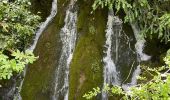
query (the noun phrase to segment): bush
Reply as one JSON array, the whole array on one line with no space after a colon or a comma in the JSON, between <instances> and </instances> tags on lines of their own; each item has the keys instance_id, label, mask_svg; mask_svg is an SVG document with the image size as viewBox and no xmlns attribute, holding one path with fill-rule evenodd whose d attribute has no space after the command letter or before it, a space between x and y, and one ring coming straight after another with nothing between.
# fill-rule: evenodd
<instances>
[{"instance_id":1,"label":"bush","mask_svg":"<svg viewBox=\"0 0 170 100\"><path fill-rule=\"evenodd\" d=\"M31 13L29 10L29 8L31 4L29 1L30 0L1 0L0 5L0 80L5 79L10 79L13 74L22 72L26 64L31 63L36 59L33 54L32 52L26 50L26 49L30 44L32 40L36 29L39 23L40 17L36 15ZM6 53L4 53L4 51L9 51Z\"/></svg>"}]
</instances>

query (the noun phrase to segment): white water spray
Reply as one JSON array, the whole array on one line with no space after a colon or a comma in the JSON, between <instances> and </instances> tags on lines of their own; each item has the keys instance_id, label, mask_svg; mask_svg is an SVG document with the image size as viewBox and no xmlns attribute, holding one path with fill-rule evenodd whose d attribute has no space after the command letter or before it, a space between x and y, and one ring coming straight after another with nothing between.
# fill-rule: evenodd
<instances>
[{"instance_id":1,"label":"white water spray","mask_svg":"<svg viewBox=\"0 0 170 100\"><path fill-rule=\"evenodd\" d=\"M135 46L137 54L138 53L140 60L141 61L146 61L150 59L151 57L144 53L143 54L143 50L145 46L145 42L146 42L143 36L141 35L143 34L140 34L138 26L135 24L131 24L134 34L135 37L137 42L136 42Z\"/></svg>"},{"instance_id":2,"label":"white water spray","mask_svg":"<svg viewBox=\"0 0 170 100\"><path fill-rule=\"evenodd\" d=\"M136 51L139 56L138 55L139 62L138 60L139 64L141 61L147 61L152 57L148 55L144 53L143 54L143 50L145 46L145 42L146 42L143 36L142 35L141 33L140 35L140 31L137 25L135 24L131 24L134 34L135 37L137 42L136 43L135 45ZM141 74L140 64L136 67L138 68L134 71L131 81L131 85L136 85L137 83L137 76L139 76L140 72Z\"/></svg>"},{"instance_id":3,"label":"white water spray","mask_svg":"<svg viewBox=\"0 0 170 100\"><path fill-rule=\"evenodd\" d=\"M30 48L28 49L30 50L34 50L36 46L39 39L39 38L43 32L47 27L48 25L56 15L57 13L57 0L53 0L52 5L51 13L50 14L47 18L46 21L41 24L40 27L36 33L36 38L35 36L34 42Z\"/></svg>"},{"instance_id":4,"label":"white water spray","mask_svg":"<svg viewBox=\"0 0 170 100\"><path fill-rule=\"evenodd\" d=\"M122 87L125 91L130 92L129 88L137 84L137 77L140 75L141 71L140 66L139 64L135 70L132 75L131 82L126 84L123 84Z\"/></svg>"},{"instance_id":5,"label":"white water spray","mask_svg":"<svg viewBox=\"0 0 170 100\"><path fill-rule=\"evenodd\" d=\"M121 33L122 29L121 24L122 26L122 22L118 17L114 16L114 14L112 10L110 10L108 16L107 28L106 33L106 41L105 43L106 51L103 51L107 54L106 55L103 59L104 65L105 63L104 70L104 84L103 86L107 85L105 84L114 85L120 85L118 71L117 73L116 67L114 62L116 62L118 59L118 41L116 40L114 44L116 45L114 49L116 50L116 55L115 59L116 61L113 61L112 56L112 51L113 45L112 45L113 43L112 38L113 36ZM107 99L107 95L106 93L102 93L102 99L105 100ZM114 27L114 26L118 26L119 27ZM113 29L114 28L116 29ZM116 38L117 40L117 37Z\"/></svg>"},{"instance_id":6,"label":"white water spray","mask_svg":"<svg viewBox=\"0 0 170 100\"><path fill-rule=\"evenodd\" d=\"M72 59L73 54L76 42L77 34L77 24L76 26L77 18L77 13L76 11L74 12L71 11L73 6L74 5L70 5L69 9L66 11L65 24L63 28L61 30L60 35L62 43L62 51L61 56L60 58L58 67L56 71L56 75L55 88L53 96L53 100L60 100L58 99L64 97L64 100L68 100L69 86L69 69L70 63Z\"/></svg>"},{"instance_id":7,"label":"white water spray","mask_svg":"<svg viewBox=\"0 0 170 100\"><path fill-rule=\"evenodd\" d=\"M138 60L139 64L133 73L131 80L131 83L125 84L122 85L122 87L125 91L129 91L129 89L132 85L133 86L137 84L137 76L139 76L141 72L140 66L140 62L142 61L146 61L150 59L152 57L147 55L148 54L143 53L143 50L145 46L145 42L146 42L143 36L142 35L141 33L140 35L140 31L137 25L135 24L131 24L133 32L134 32L134 36L135 36L137 43L136 41L135 48L138 55Z\"/></svg>"},{"instance_id":8,"label":"white water spray","mask_svg":"<svg viewBox=\"0 0 170 100\"><path fill-rule=\"evenodd\" d=\"M132 85L136 85L137 83L137 75L138 77L141 72L140 65L138 65L136 69L133 73L131 81L130 85L131 84Z\"/></svg>"}]
</instances>

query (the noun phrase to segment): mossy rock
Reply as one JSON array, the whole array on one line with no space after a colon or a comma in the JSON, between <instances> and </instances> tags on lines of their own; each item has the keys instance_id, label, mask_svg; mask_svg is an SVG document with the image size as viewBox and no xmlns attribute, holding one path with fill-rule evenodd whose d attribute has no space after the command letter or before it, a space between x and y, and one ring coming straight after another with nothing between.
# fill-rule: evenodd
<instances>
[{"instance_id":1,"label":"mossy rock","mask_svg":"<svg viewBox=\"0 0 170 100\"><path fill-rule=\"evenodd\" d=\"M77 44L73 57L70 67L70 71L69 96L69 100L84 100L83 95L94 88L95 87L102 87L103 81L103 65L102 61L103 55L103 46L105 42L105 32L107 20L107 11L103 10L98 10L91 14L92 8L91 10L92 1L85 1L87 2L81 1L79 1L78 4L79 5L78 20L77 25L78 23L78 32L79 38L77 42Z\"/></svg>"},{"instance_id":2,"label":"mossy rock","mask_svg":"<svg viewBox=\"0 0 170 100\"><path fill-rule=\"evenodd\" d=\"M31 6L32 13L33 11L36 15L39 11L40 13L38 14L42 17L42 21L44 21L47 16L48 18L48 16L50 13L51 8L52 4L51 6L53 0L31 0L32 8ZM50 9L47 9L48 8Z\"/></svg>"},{"instance_id":3,"label":"mossy rock","mask_svg":"<svg viewBox=\"0 0 170 100\"><path fill-rule=\"evenodd\" d=\"M67 8L68 2L65 0L58 0L58 11L56 16L49 25L46 29L42 34L38 42L35 51L34 49L34 54L37 56L39 56L39 59L31 65L29 65L24 80L21 92L21 96L23 100L47 100L51 99L54 87L54 80L56 65L58 65L59 57L60 59L61 46L62 46L59 33L64 23L65 11L66 6Z\"/></svg>"}]
</instances>

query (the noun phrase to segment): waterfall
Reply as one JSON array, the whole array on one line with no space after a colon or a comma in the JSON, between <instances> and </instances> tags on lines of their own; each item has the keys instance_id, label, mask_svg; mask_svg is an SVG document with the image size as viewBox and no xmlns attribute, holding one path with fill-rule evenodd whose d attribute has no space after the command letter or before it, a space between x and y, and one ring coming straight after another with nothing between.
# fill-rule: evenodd
<instances>
[{"instance_id":1,"label":"waterfall","mask_svg":"<svg viewBox=\"0 0 170 100\"><path fill-rule=\"evenodd\" d=\"M139 64L135 70L132 75L131 82L126 84L122 84L122 88L126 91L129 91L129 89L132 85L133 86L137 84L137 76L139 76L141 72L140 66Z\"/></svg>"},{"instance_id":2,"label":"waterfall","mask_svg":"<svg viewBox=\"0 0 170 100\"><path fill-rule=\"evenodd\" d=\"M34 50L36 46L39 39L39 38L43 32L47 27L48 25L56 15L57 13L57 0L53 0L52 5L51 12L49 16L47 17L46 21L41 24L40 27L36 33L36 38L35 36L34 42L29 49L30 50Z\"/></svg>"},{"instance_id":3,"label":"waterfall","mask_svg":"<svg viewBox=\"0 0 170 100\"><path fill-rule=\"evenodd\" d=\"M36 31L36 36L35 36L33 44L27 49L33 51L35 48L40 37L43 32L47 27L48 25L53 19L56 15L57 13L57 0L53 0L52 5L51 11L50 14L45 21L45 22L42 23L39 28L37 32ZM23 79L20 84L19 89L20 89L16 95L15 93L15 97L14 95L15 99L20 100L22 100L22 97L20 95L20 93L19 93L22 87L24 79ZM23 73L23 77L24 76L26 75L27 65Z\"/></svg>"},{"instance_id":4,"label":"waterfall","mask_svg":"<svg viewBox=\"0 0 170 100\"><path fill-rule=\"evenodd\" d=\"M133 73L131 81L130 85L131 84L132 85L136 85L137 83L137 75L138 77L141 72L140 65L138 65L136 69Z\"/></svg>"},{"instance_id":5,"label":"waterfall","mask_svg":"<svg viewBox=\"0 0 170 100\"><path fill-rule=\"evenodd\" d=\"M137 41L135 45L136 51L139 56L139 60L142 61L146 61L150 59L151 57L147 55L144 53L143 54L143 49L145 45L145 41L146 42L143 36L142 37L142 33L141 35L138 27L136 24L131 24L133 32L134 32L134 37L135 35L136 41Z\"/></svg>"},{"instance_id":6,"label":"waterfall","mask_svg":"<svg viewBox=\"0 0 170 100\"><path fill-rule=\"evenodd\" d=\"M122 87L125 91L129 91L129 88L132 86L137 84L137 76L139 76L141 72L140 66L140 62L143 61L147 61L152 57L148 55L144 53L143 54L143 50L145 46L145 42L146 42L144 38L140 32L139 28L136 23L132 23L134 24L131 23L131 25L133 32L137 42L136 41L135 48L138 56L138 60L139 64L133 73L131 80L131 83L125 84L122 85Z\"/></svg>"},{"instance_id":7,"label":"waterfall","mask_svg":"<svg viewBox=\"0 0 170 100\"><path fill-rule=\"evenodd\" d=\"M110 10L108 16L107 28L106 33L106 41L105 43L106 51L103 52L107 54L106 55L103 59L104 65L105 63L104 68L104 85L108 84L111 85L120 85L119 76L119 74L117 70L116 71L116 67L115 62L117 62L118 58L118 48L119 44L118 39L117 39L120 34L121 34L122 28L122 22L118 17L114 16L114 14L112 10ZM111 49L114 49L116 53L115 61L113 60L112 56L112 52L113 50ZM102 93L102 96L103 100L106 100L107 99L107 95L106 93ZM115 43L113 43L112 39L115 39Z\"/></svg>"},{"instance_id":8,"label":"waterfall","mask_svg":"<svg viewBox=\"0 0 170 100\"><path fill-rule=\"evenodd\" d=\"M128 44L126 40L127 39L123 38L124 35L122 29L122 22L118 17L114 16L114 14L112 10L110 10L108 15L108 19L106 33L106 40L105 45L104 45L106 49L104 52L106 55L103 59L104 65L104 82L103 86L107 85L105 84L112 85L122 85L122 87L125 91L129 91L129 88L132 86L137 84L137 76L141 73L140 64L141 61L146 61L151 58L149 57L151 56L146 55L143 51L145 40L139 33L139 31L138 27L134 24L132 24L132 28L137 42L135 44L136 53L130 55L130 53L132 53L130 46L128 49L126 46ZM122 81L121 76L123 72L121 74L121 67L123 70L127 70L126 66L131 67L129 74L126 80ZM133 68L134 64L137 61L133 61L136 54L137 53L138 56L137 57L139 65L137 65L136 69ZM103 92L102 93L102 100L107 100L108 98L107 93ZM132 73L131 81L128 83L124 83L125 81L129 79L129 77ZM123 48L122 46L126 47L127 48ZM123 57L128 57L126 58L121 58ZM128 55L126 56L123 55ZM130 62L128 63L125 62ZM126 65L123 64L128 64ZM124 40L122 39L126 39Z\"/></svg>"},{"instance_id":9,"label":"waterfall","mask_svg":"<svg viewBox=\"0 0 170 100\"><path fill-rule=\"evenodd\" d=\"M136 70L134 71L131 82L131 85L136 85L137 83L137 78L135 77L139 76L139 75L141 71L140 66L140 62L143 61L147 61L152 57L148 55L144 53L143 54L143 50L145 46L145 42L146 42L144 38L140 33L139 26L138 28L137 24L131 24L133 32L134 32L134 36L135 36L137 43L136 41L135 48L138 55L139 55L138 58L139 65L138 65Z\"/></svg>"},{"instance_id":10,"label":"waterfall","mask_svg":"<svg viewBox=\"0 0 170 100\"><path fill-rule=\"evenodd\" d=\"M66 16L64 21L65 23L64 27L61 30L60 35L62 43L62 52L60 58L58 67L56 71L55 82L55 87L53 96L53 100L60 100L65 99L63 100L68 100L69 84L69 67L73 54L75 47L77 35L77 24L76 26L77 18L77 12L72 10L73 5L70 5L66 12Z\"/></svg>"}]
</instances>

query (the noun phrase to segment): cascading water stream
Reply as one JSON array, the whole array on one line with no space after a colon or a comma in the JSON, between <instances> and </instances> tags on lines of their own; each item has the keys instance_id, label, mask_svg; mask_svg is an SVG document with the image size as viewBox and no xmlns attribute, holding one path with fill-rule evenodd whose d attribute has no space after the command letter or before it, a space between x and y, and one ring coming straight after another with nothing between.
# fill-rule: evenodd
<instances>
[{"instance_id":1,"label":"cascading water stream","mask_svg":"<svg viewBox=\"0 0 170 100\"><path fill-rule=\"evenodd\" d=\"M126 84L122 84L122 88L126 91L129 91L129 89L132 85L133 86L137 84L137 76L139 76L141 72L140 66L139 64L135 70L132 75L131 82Z\"/></svg>"},{"instance_id":2,"label":"cascading water stream","mask_svg":"<svg viewBox=\"0 0 170 100\"><path fill-rule=\"evenodd\" d=\"M106 51L103 51L107 54L106 55L103 59L104 65L105 63L104 70L104 87L106 84L113 85L120 85L119 76L119 74L117 70L116 71L116 67L115 63L116 61L117 63L118 57L118 49L119 43L117 39L120 34L122 30L122 26L121 28L122 22L118 17L114 16L114 14L112 10L110 10L108 16L107 28L106 33L106 41L105 43ZM113 52L112 48L113 49L117 52L116 53L115 61L114 60L113 62L112 55L112 50ZM107 95L106 93L102 93L102 99L105 100L107 99ZM115 42L116 43L112 43L112 41L114 36ZM113 46L114 45L116 46Z\"/></svg>"},{"instance_id":3,"label":"cascading water stream","mask_svg":"<svg viewBox=\"0 0 170 100\"><path fill-rule=\"evenodd\" d=\"M42 23L39 28L37 32L36 31L36 36L35 36L33 44L27 49L33 51L34 50L41 35L45 29L46 29L49 24L53 19L55 17L57 13L57 0L53 0L52 5L51 11L50 14L45 21L45 22ZM22 100L22 99L19 93L17 93L15 97L17 97L17 100ZM19 87L20 87L21 90L23 84L24 78L21 82ZM27 75L26 74L27 66L24 71L23 76Z\"/></svg>"},{"instance_id":4,"label":"cascading water stream","mask_svg":"<svg viewBox=\"0 0 170 100\"><path fill-rule=\"evenodd\" d=\"M131 83L125 84L122 85L122 86L125 91L129 91L129 87L133 86L137 84L137 76L139 76L141 72L140 65L141 61L147 61L152 57L147 55L148 54L143 53L143 50L145 46L145 42L146 42L143 36L142 35L141 33L140 35L140 31L137 25L138 24L132 24L131 22L131 26L135 37L137 42L136 41L135 47L138 57L137 57L139 65L137 67L133 73L131 80Z\"/></svg>"},{"instance_id":5,"label":"cascading water stream","mask_svg":"<svg viewBox=\"0 0 170 100\"><path fill-rule=\"evenodd\" d=\"M136 69L133 73L131 81L130 85L131 84L132 85L136 85L137 83L137 75L138 77L141 72L140 66L138 65Z\"/></svg>"},{"instance_id":6,"label":"cascading water stream","mask_svg":"<svg viewBox=\"0 0 170 100\"><path fill-rule=\"evenodd\" d=\"M135 61L134 62L133 60L135 60L131 55L131 57L127 55L127 54L131 53L129 50L131 49L130 46L128 51L128 49L128 48L124 48L125 50L123 51L121 50L123 45L124 46L127 44L121 44L127 42L121 42L121 41L123 38L123 34L120 33L123 33L122 28L122 22L118 17L114 16L114 14L112 10L110 10L108 16L107 28L106 33L106 44L105 42L106 51L103 52L107 54L106 55L103 59L104 65L105 63L104 70L104 82L103 86L107 85L105 84L112 85L121 85L123 89L128 91L129 87L130 87L137 84L137 77L141 72L140 65L137 66L136 69L133 68ZM151 56L146 55L143 51L145 41L139 33L139 29L134 25L132 25L132 28L137 42L135 45L136 52L138 56L137 57L138 61L136 63L138 62L139 63L142 61L146 61L151 58L149 57ZM129 64L127 65L125 66L130 66L131 68L128 76L126 80L123 81L121 77L122 73L119 72L120 68L117 67L125 67L124 64ZM130 63L125 63L123 58L121 58L125 53L127 56L127 62L129 62L129 59L132 63L133 62L131 66ZM102 93L102 100L107 100L108 98L107 93L103 92ZM131 79L132 80L128 83L124 83L127 79L129 79L131 74L132 74ZM124 54L120 54L120 53L124 53ZM123 82L122 84L122 80Z\"/></svg>"},{"instance_id":7,"label":"cascading water stream","mask_svg":"<svg viewBox=\"0 0 170 100\"><path fill-rule=\"evenodd\" d=\"M41 24L40 27L36 33L36 38L35 36L34 42L29 49L30 50L34 50L36 46L39 39L39 38L43 32L47 27L48 25L56 15L57 13L57 0L53 0L52 5L51 12L49 16L47 17L46 21Z\"/></svg>"},{"instance_id":8,"label":"cascading water stream","mask_svg":"<svg viewBox=\"0 0 170 100\"><path fill-rule=\"evenodd\" d=\"M136 41L137 41L135 45L136 51L139 56L138 59L139 57L139 62L142 61L146 61L150 59L151 57L147 55L144 53L143 54L144 45L145 47L145 42L146 42L143 36L142 37L142 33L141 35L138 27L136 24L131 24L133 32L134 32L134 37L135 35Z\"/></svg>"},{"instance_id":9,"label":"cascading water stream","mask_svg":"<svg viewBox=\"0 0 170 100\"><path fill-rule=\"evenodd\" d=\"M137 25L135 24L131 24L133 32L134 32L134 36L135 36L137 43L136 41L135 48L138 55L139 55L138 58L139 65L138 65L136 70L134 71L133 76L131 81L131 85L136 85L137 83L137 78L135 77L139 76L139 75L141 71L140 66L140 62L143 61L147 61L152 57L148 55L144 53L143 54L143 50L145 46L145 42L146 42L143 36L142 35L141 33L140 35L140 31Z\"/></svg>"},{"instance_id":10,"label":"cascading water stream","mask_svg":"<svg viewBox=\"0 0 170 100\"><path fill-rule=\"evenodd\" d=\"M60 100L65 99L63 100L68 100L69 84L69 67L73 54L76 42L77 36L77 24L76 26L77 18L77 12L72 10L73 5L71 4L67 11L66 10L65 24L63 28L61 30L60 35L62 43L62 52L60 58L58 67L56 71L55 82L55 87L53 96L53 100Z\"/></svg>"}]
</instances>

